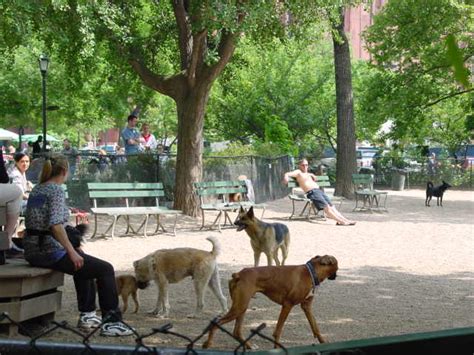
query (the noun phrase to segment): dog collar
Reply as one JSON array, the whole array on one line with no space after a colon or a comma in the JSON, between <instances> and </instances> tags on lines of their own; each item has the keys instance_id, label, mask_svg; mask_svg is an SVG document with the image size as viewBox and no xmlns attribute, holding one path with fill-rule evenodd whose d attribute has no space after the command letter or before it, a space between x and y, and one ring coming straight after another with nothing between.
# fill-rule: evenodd
<instances>
[{"instance_id":1,"label":"dog collar","mask_svg":"<svg viewBox=\"0 0 474 355\"><path fill-rule=\"evenodd\" d=\"M320 284L318 279L316 271L311 261L308 261L305 265L308 270L308 271L310 274L313 287L313 290Z\"/></svg>"}]
</instances>

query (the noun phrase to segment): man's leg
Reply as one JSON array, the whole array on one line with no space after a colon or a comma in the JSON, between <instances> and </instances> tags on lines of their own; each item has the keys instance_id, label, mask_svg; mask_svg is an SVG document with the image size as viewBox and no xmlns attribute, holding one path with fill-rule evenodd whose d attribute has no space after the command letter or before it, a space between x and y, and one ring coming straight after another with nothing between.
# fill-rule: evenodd
<instances>
[{"instance_id":1,"label":"man's leg","mask_svg":"<svg viewBox=\"0 0 474 355\"><path fill-rule=\"evenodd\" d=\"M336 220L339 224L348 225L353 225L357 222L350 220L349 220L342 215L335 207L336 206L329 205L325 206L324 211L329 218Z\"/></svg>"}]
</instances>

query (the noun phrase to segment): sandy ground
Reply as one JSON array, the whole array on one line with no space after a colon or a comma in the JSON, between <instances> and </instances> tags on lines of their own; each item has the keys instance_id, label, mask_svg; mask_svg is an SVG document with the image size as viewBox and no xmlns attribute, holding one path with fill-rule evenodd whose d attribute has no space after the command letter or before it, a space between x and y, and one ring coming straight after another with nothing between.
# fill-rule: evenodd
<instances>
[{"instance_id":1,"label":"sandy ground","mask_svg":"<svg viewBox=\"0 0 474 355\"><path fill-rule=\"evenodd\" d=\"M474 326L474 244L473 239L474 193L467 191L447 191L443 207L437 207L435 202L430 208L424 207L424 190L409 190L405 191L389 191L387 206L388 213L351 212L355 201L345 201L340 210L349 217L358 221L357 226L347 227L336 226L333 221L288 221L292 203L287 199L270 202L264 216L266 221L286 223L290 230L291 244L287 264L303 264L313 256L327 254L335 256L339 262L338 278L334 281L325 281L318 289L313 308L322 333L332 342L346 340L470 326ZM168 233L146 237L121 237L89 240L85 247L86 252L109 261L114 265L118 274L133 273L132 262L157 249L187 246L208 250L212 247L205 237L217 236L222 245L222 254L218 257L224 294L228 297L227 281L232 273L253 265L253 253L246 233L227 228L220 233L216 231L199 231L200 221L187 217L179 217L177 238ZM126 312L123 318L142 335L166 323L172 323L175 331L193 338L199 335L211 319L219 313L219 306L211 291L207 292L205 312L202 316L192 319L185 317L193 311L195 304L194 290L190 278L170 287L171 313L169 319L161 319L147 313L156 304L157 290L154 285L140 292L141 309L138 314ZM244 322L246 335L253 328L264 322L268 325L264 333L271 337L278 316L280 307L259 294L252 301ZM288 347L316 343L301 308L295 306L286 323L282 335L282 343ZM77 321L76 299L71 277L66 275L62 308L57 314L56 320L65 320L73 326ZM170 347L183 347L187 342L168 335L157 335L147 338L146 344ZM237 344L225 334L216 333L215 349L233 349ZM134 344L133 337L109 339L94 335L92 342ZM71 333L59 329L48 338L61 341L74 339ZM262 350L273 346L258 338L255 342ZM164 225L169 226L172 219L164 219ZM232 330L233 323L226 328Z\"/></svg>"}]
</instances>

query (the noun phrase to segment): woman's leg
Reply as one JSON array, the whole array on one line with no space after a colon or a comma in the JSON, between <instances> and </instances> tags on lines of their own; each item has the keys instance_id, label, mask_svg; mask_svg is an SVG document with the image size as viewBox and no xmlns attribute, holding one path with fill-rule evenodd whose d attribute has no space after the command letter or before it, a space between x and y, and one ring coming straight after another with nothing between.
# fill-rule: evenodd
<instances>
[{"instance_id":1,"label":"woman's leg","mask_svg":"<svg viewBox=\"0 0 474 355\"><path fill-rule=\"evenodd\" d=\"M111 264L105 261L83 253L79 252L84 259L84 266L80 269L74 272L74 267L67 255L51 267L51 268L73 275L76 290L77 294L78 306L80 312L90 312L96 310L96 286L95 282L97 279L97 287L99 299L99 303L103 316L110 312L117 314L114 320L121 320L121 314L118 307L118 297L116 288L114 268Z\"/></svg>"}]
</instances>

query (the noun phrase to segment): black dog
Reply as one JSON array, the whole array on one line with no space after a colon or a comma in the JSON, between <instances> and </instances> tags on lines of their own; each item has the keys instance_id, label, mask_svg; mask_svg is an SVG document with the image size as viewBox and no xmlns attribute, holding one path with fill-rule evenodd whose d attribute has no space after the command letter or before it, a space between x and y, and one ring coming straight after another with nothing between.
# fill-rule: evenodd
<instances>
[{"instance_id":1,"label":"black dog","mask_svg":"<svg viewBox=\"0 0 474 355\"><path fill-rule=\"evenodd\" d=\"M437 206L443 206L442 203L444 193L448 188L452 187L452 186L443 180L441 185L434 187L433 183L431 182L427 182L427 184L425 206L430 206L430 202L433 196L438 198L437 199Z\"/></svg>"},{"instance_id":2,"label":"black dog","mask_svg":"<svg viewBox=\"0 0 474 355\"><path fill-rule=\"evenodd\" d=\"M86 233L88 228L88 224L79 224L76 226L66 225L65 228L68 238L74 248L76 248L80 247L83 240L84 233L85 235Z\"/></svg>"}]
</instances>

